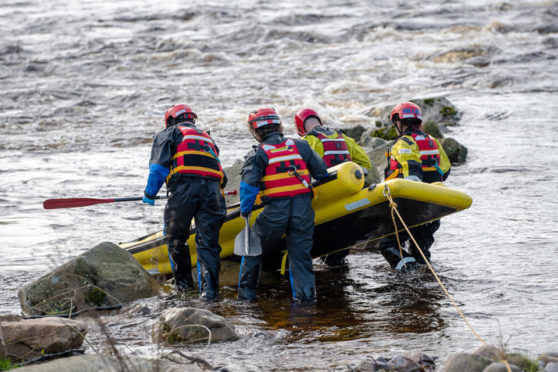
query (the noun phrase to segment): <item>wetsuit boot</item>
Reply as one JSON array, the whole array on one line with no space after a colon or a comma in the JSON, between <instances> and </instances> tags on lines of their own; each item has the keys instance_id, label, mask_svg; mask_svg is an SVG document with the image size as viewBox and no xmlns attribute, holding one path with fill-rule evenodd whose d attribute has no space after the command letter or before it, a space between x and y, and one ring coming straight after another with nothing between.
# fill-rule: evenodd
<instances>
[{"instance_id":1,"label":"wetsuit boot","mask_svg":"<svg viewBox=\"0 0 558 372\"><path fill-rule=\"evenodd\" d=\"M411 231L424 255L429 263L431 257L430 248L434 242L434 233L439 229L440 225L440 219L432 222L415 227ZM409 252L415 259L419 264L425 265L426 262L418 250L413 242L410 242Z\"/></svg>"},{"instance_id":2,"label":"wetsuit boot","mask_svg":"<svg viewBox=\"0 0 558 372\"><path fill-rule=\"evenodd\" d=\"M294 294L294 299L296 302L305 303L317 303L316 289L314 286L312 287L298 288L298 289Z\"/></svg>"},{"instance_id":3,"label":"wetsuit boot","mask_svg":"<svg viewBox=\"0 0 558 372\"><path fill-rule=\"evenodd\" d=\"M256 295L259 278L261 271L261 258L252 256L244 256L241 261L239 281L238 295L238 299L252 301L256 300Z\"/></svg>"},{"instance_id":4,"label":"wetsuit boot","mask_svg":"<svg viewBox=\"0 0 558 372\"><path fill-rule=\"evenodd\" d=\"M392 246L388 247L382 247L381 252L386 260L394 270L399 271L405 273L415 271L418 267L416 260L403 249L402 251L403 257L400 257L400 253L399 250Z\"/></svg>"},{"instance_id":5,"label":"wetsuit boot","mask_svg":"<svg viewBox=\"0 0 558 372\"><path fill-rule=\"evenodd\" d=\"M345 257L349 254L349 251L350 250L346 249L341 251L330 254L322 258L322 262L323 262L333 269L339 269L345 267L346 267L347 262Z\"/></svg>"},{"instance_id":6,"label":"wetsuit boot","mask_svg":"<svg viewBox=\"0 0 558 372\"><path fill-rule=\"evenodd\" d=\"M184 291L188 291L193 289L194 285L191 273L191 260L189 250L184 241L178 239L168 238L167 244L169 255L171 262L171 266L177 290Z\"/></svg>"},{"instance_id":7,"label":"wetsuit boot","mask_svg":"<svg viewBox=\"0 0 558 372\"><path fill-rule=\"evenodd\" d=\"M198 262L198 280L201 298L209 301L213 301L217 300L218 296L219 288L219 281L218 277L219 271L219 267L215 268L211 270L205 265Z\"/></svg>"}]
</instances>

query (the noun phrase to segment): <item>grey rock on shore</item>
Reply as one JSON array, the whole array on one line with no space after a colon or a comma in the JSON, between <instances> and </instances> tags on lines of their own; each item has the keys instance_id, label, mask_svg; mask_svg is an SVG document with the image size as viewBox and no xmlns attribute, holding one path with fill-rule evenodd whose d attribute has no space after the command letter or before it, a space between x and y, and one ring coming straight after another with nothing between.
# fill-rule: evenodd
<instances>
[{"instance_id":1,"label":"grey rock on shore","mask_svg":"<svg viewBox=\"0 0 558 372\"><path fill-rule=\"evenodd\" d=\"M77 356L55 360L47 363L22 367L17 369L18 372L57 372L66 371L97 372L101 371L108 372L119 372L123 371L146 372L157 372L161 371L170 372L201 372L202 370L198 365L194 364L184 365L186 364L178 364L165 360L152 360L129 356L121 356L117 357L97 354L87 355Z\"/></svg>"},{"instance_id":2,"label":"grey rock on shore","mask_svg":"<svg viewBox=\"0 0 558 372\"><path fill-rule=\"evenodd\" d=\"M158 293L157 285L153 278L129 252L110 242L104 242L71 260L40 278L26 285L18 291L18 295L22 309L27 315L57 315L75 313L83 310L115 306L141 298L153 296Z\"/></svg>"}]
</instances>

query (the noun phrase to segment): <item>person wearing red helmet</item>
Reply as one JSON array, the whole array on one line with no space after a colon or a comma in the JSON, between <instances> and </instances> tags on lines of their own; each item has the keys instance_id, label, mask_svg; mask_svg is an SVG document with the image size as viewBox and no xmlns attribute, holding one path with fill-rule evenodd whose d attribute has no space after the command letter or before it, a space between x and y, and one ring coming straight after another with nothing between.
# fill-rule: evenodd
<instances>
[{"instance_id":1,"label":"person wearing red helmet","mask_svg":"<svg viewBox=\"0 0 558 372\"><path fill-rule=\"evenodd\" d=\"M446 180L450 172L451 164L443 148L438 140L422 131L422 114L419 106L411 102L404 102L397 105L392 109L390 117L399 135L387 154L388 164L385 170L386 180L397 178L403 178L426 183L439 182ZM414 247L414 243L410 242L408 252L404 249L402 250L403 258L400 254L396 236L392 235L380 240L380 251L391 267L398 271L406 272L415 270L419 264L427 264L419 251ZM440 226L440 220L414 227L411 232L427 259L431 257L430 248L434 241L434 234ZM407 232L399 233L399 238L402 245L410 239Z\"/></svg>"},{"instance_id":2,"label":"person wearing red helmet","mask_svg":"<svg viewBox=\"0 0 558 372\"><path fill-rule=\"evenodd\" d=\"M220 260L219 232L226 215L226 205L221 189L225 187L227 179L222 169L219 157L219 149L207 132L197 128L195 124L197 116L188 105L179 104L168 109L165 114L165 129L156 135L152 146L148 180L144 193L143 202L154 206L154 199L164 183L166 183L168 199L164 212L164 228L171 266L177 289L181 291L190 291L194 286L191 271L191 259L187 243L192 219L195 219L196 233L198 280L201 297L208 300L214 300L218 297Z\"/></svg>"},{"instance_id":3,"label":"person wearing red helmet","mask_svg":"<svg viewBox=\"0 0 558 372\"><path fill-rule=\"evenodd\" d=\"M328 168L339 164L346 161L352 161L359 165L366 176L372 168L371 161L366 153L356 142L353 138L347 136L339 131L336 131L324 126L321 119L315 110L308 108L304 108L295 113L295 125L297 133L323 158ZM343 250L323 257L322 260L330 267L341 267L345 265L345 258L348 254L350 250Z\"/></svg>"},{"instance_id":4,"label":"person wearing red helmet","mask_svg":"<svg viewBox=\"0 0 558 372\"><path fill-rule=\"evenodd\" d=\"M322 121L315 110L308 108L303 108L296 113L295 118L295 125L297 132L319 155L323 157L328 168L339 164L346 161L352 161L359 165L367 175L372 167L371 161L366 153L356 142L353 138L347 136L339 131L333 130L323 125Z\"/></svg>"},{"instance_id":5,"label":"person wearing red helmet","mask_svg":"<svg viewBox=\"0 0 558 372\"><path fill-rule=\"evenodd\" d=\"M260 239L263 252L261 256L244 256L241 261L238 297L244 300L255 300L262 264L262 256L273 251L281 238L285 233L289 262L290 279L294 300L304 302L312 302L316 300L316 293L311 253L314 227L314 212L312 208L312 190L310 185L311 177L319 180L327 177L327 168L322 158L303 141L284 137L282 133L282 124L279 116L273 108L261 108L250 113L248 120L249 130L259 143L245 156L240 187L240 211L243 218L250 215L257 196L261 194L264 208L255 221L253 229Z\"/></svg>"}]
</instances>

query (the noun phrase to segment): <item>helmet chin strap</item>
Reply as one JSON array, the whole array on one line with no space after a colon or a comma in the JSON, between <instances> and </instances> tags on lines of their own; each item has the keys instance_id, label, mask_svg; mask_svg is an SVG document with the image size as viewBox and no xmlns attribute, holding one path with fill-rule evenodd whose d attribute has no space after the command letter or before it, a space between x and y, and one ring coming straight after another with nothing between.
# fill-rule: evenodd
<instances>
[{"instance_id":1,"label":"helmet chin strap","mask_svg":"<svg viewBox=\"0 0 558 372\"><path fill-rule=\"evenodd\" d=\"M401 125L402 127L402 122L401 120L397 120L393 122L394 127L395 127L398 134L398 135L402 135L402 130ZM399 126L396 124L399 123Z\"/></svg>"}]
</instances>

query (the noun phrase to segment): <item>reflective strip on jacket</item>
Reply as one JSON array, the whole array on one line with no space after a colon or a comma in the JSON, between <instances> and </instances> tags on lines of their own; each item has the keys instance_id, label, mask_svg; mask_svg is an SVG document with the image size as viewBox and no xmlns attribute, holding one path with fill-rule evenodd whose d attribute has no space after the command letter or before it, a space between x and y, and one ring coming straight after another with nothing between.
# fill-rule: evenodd
<instances>
[{"instance_id":1,"label":"reflective strip on jacket","mask_svg":"<svg viewBox=\"0 0 558 372\"><path fill-rule=\"evenodd\" d=\"M207 178L211 178L219 180L223 180L223 173L217 151L212 139L206 132L192 127L182 126L177 127L181 132L183 137L181 143L177 145L177 150L172 159L172 165L167 180L167 184L173 175L178 173L194 175Z\"/></svg>"},{"instance_id":2,"label":"reflective strip on jacket","mask_svg":"<svg viewBox=\"0 0 558 372\"><path fill-rule=\"evenodd\" d=\"M351 157L346 144L345 140L341 134L335 131L333 138L328 137L321 133L318 133L318 137L321 142L323 146L323 158L328 168L346 161L350 161Z\"/></svg>"},{"instance_id":3,"label":"reflective strip on jacket","mask_svg":"<svg viewBox=\"0 0 558 372\"><path fill-rule=\"evenodd\" d=\"M303 138L310 146L317 153L325 160L328 168L332 166L327 161L325 157L326 150L324 144L318 136L322 134L325 138L332 139L343 139L346 148L349 154L349 160L354 162L363 168L367 173L372 167L371 161L365 151L358 145L354 139L343 134L332 130L326 127L320 126L322 127L316 127ZM332 165L338 164L337 162Z\"/></svg>"},{"instance_id":4,"label":"reflective strip on jacket","mask_svg":"<svg viewBox=\"0 0 558 372\"><path fill-rule=\"evenodd\" d=\"M305 162L299 152L297 147L292 139L287 139L281 143L276 145L266 144L261 144L260 147L265 153L268 158L268 164L265 170L262 180L264 185L263 196L272 198L275 197L292 197L297 195L311 192L311 190L302 183L291 171L294 170L308 183L310 183L310 175Z\"/></svg>"},{"instance_id":5,"label":"reflective strip on jacket","mask_svg":"<svg viewBox=\"0 0 558 372\"><path fill-rule=\"evenodd\" d=\"M415 176L426 182L442 181L444 174L448 172L451 167L448 157L437 139L421 132L416 132L406 131L404 135L398 138L393 146L388 153L388 166L386 169L386 180L394 176L406 178L410 176Z\"/></svg>"}]
</instances>

